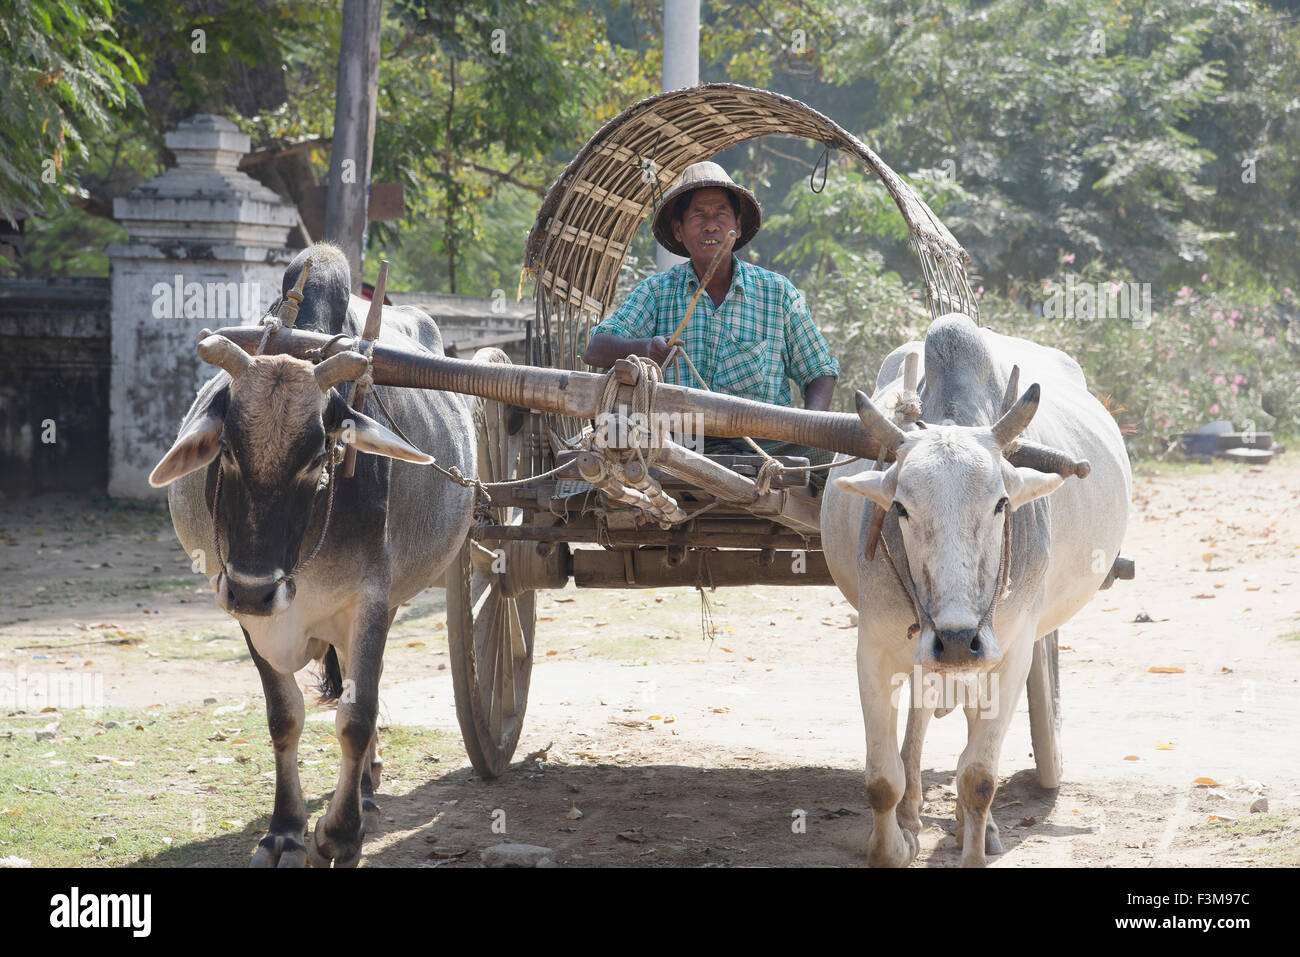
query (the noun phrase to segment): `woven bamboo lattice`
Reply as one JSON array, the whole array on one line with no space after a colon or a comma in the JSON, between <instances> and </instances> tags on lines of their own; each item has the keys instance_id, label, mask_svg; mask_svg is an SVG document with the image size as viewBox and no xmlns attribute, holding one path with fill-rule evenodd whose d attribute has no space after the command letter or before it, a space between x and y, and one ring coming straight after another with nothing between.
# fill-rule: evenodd
<instances>
[{"instance_id":1,"label":"woven bamboo lattice","mask_svg":"<svg viewBox=\"0 0 1300 957\"><path fill-rule=\"evenodd\" d=\"M905 219L924 279L927 303L933 316L959 310L978 321L978 309L963 266L970 257L920 197L864 143L801 101L772 92L728 83L716 83L659 94L640 101L607 123L589 140L549 190L525 245L525 265L537 282L537 319L534 325L533 362L556 368L587 369L580 359L592 326L612 310L619 273L635 234L662 195L686 168L740 142L771 135L807 138L856 157L881 179ZM559 431L567 436L572 430L561 425Z\"/></svg>"}]
</instances>

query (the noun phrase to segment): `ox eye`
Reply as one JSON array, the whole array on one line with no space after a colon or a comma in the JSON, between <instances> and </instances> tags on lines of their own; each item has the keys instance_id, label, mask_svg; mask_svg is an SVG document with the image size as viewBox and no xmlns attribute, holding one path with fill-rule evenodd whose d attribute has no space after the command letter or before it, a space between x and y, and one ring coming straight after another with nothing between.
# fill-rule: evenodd
<instances>
[{"instance_id":1,"label":"ox eye","mask_svg":"<svg viewBox=\"0 0 1300 957\"><path fill-rule=\"evenodd\" d=\"M1007 497L1003 497L997 503L994 510L994 514L1001 514L1007 505L1009 501Z\"/></svg>"},{"instance_id":2,"label":"ox eye","mask_svg":"<svg viewBox=\"0 0 1300 957\"><path fill-rule=\"evenodd\" d=\"M908 518L908 512L900 502L896 501L893 504L894 510L900 519L904 519Z\"/></svg>"}]
</instances>

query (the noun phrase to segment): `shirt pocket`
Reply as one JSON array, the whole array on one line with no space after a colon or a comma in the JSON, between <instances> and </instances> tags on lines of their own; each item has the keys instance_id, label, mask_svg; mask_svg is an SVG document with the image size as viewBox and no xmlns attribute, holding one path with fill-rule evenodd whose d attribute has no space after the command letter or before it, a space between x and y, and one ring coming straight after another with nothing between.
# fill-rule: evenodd
<instances>
[{"instance_id":1,"label":"shirt pocket","mask_svg":"<svg viewBox=\"0 0 1300 957\"><path fill-rule=\"evenodd\" d=\"M772 402L773 363L778 343L764 339L744 339L733 333L727 333L720 343L714 381L714 390L765 402Z\"/></svg>"}]
</instances>

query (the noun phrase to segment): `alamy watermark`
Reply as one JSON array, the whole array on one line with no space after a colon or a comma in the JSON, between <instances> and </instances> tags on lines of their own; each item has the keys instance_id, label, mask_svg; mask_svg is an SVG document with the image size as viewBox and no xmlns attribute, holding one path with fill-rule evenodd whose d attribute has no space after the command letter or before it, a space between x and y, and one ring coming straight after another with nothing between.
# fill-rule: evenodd
<instances>
[{"instance_id":1,"label":"alamy watermark","mask_svg":"<svg viewBox=\"0 0 1300 957\"><path fill-rule=\"evenodd\" d=\"M1151 283L1105 281L1101 282L1078 281L1071 274L1063 284L1051 281L1044 282L1043 318L1083 321L1095 319L1116 319L1129 321L1135 329L1149 328L1151 321Z\"/></svg>"},{"instance_id":2,"label":"alamy watermark","mask_svg":"<svg viewBox=\"0 0 1300 957\"><path fill-rule=\"evenodd\" d=\"M664 438L682 446L703 454L704 435L703 415L699 413L651 413L634 412L630 413L602 413L596 417L592 440L594 448L662 447Z\"/></svg>"},{"instance_id":3,"label":"alamy watermark","mask_svg":"<svg viewBox=\"0 0 1300 957\"><path fill-rule=\"evenodd\" d=\"M104 709L104 677L102 673L57 672L58 673L28 672L24 665L13 671L0 671L0 711L37 712L46 707L72 710L83 709L98 711Z\"/></svg>"},{"instance_id":4,"label":"alamy watermark","mask_svg":"<svg viewBox=\"0 0 1300 957\"><path fill-rule=\"evenodd\" d=\"M183 274L174 274L171 282L157 282L151 287L152 317L162 319L179 318L252 320L262 315L261 283L257 282L184 281Z\"/></svg>"},{"instance_id":5,"label":"alamy watermark","mask_svg":"<svg viewBox=\"0 0 1300 957\"><path fill-rule=\"evenodd\" d=\"M911 672L899 672L891 676L891 704L896 708L902 708L904 689L910 689L910 700L912 708L942 709L975 708L981 717L990 718L997 714L999 705L999 674L983 672L948 672L926 671L917 663Z\"/></svg>"}]
</instances>

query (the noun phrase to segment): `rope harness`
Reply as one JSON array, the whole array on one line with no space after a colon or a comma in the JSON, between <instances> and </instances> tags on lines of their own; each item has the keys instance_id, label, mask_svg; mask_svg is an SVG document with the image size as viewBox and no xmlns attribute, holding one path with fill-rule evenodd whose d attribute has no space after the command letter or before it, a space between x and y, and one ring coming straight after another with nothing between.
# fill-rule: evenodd
<instances>
[{"instance_id":1,"label":"rope harness","mask_svg":"<svg viewBox=\"0 0 1300 957\"><path fill-rule=\"evenodd\" d=\"M938 632L931 615L920 600L905 552L903 556L906 581L900 572L890 550L886 537L882 533L880 542L887 564L899 585L913 606L915 621L907 630L907 639L911 640L921 629L923 623L927 623L932 631ZM1009 571L1011 540L1010 517L1012 511L1008 502L1003 508L1004 518L1001 553L998 574L993 596L985 613L974 630L979 632L990 623L998 605L1009 593Z\"/></svg>"}]
</instances>

